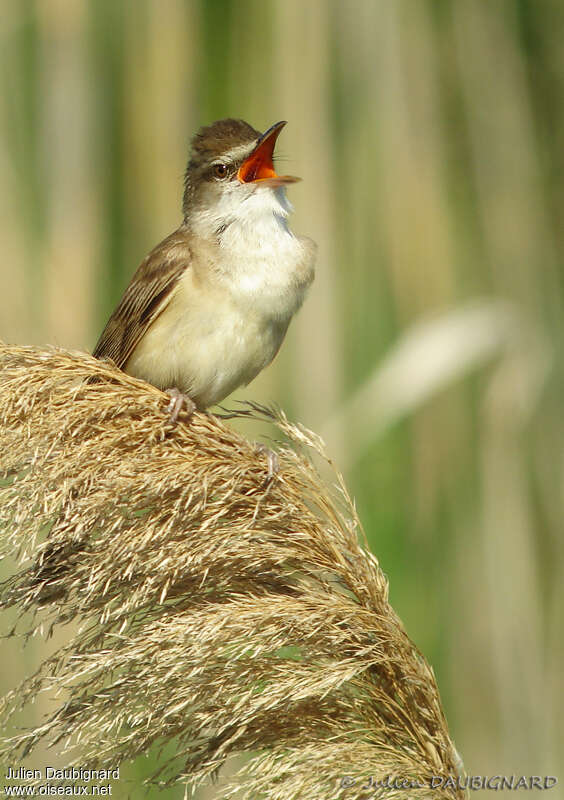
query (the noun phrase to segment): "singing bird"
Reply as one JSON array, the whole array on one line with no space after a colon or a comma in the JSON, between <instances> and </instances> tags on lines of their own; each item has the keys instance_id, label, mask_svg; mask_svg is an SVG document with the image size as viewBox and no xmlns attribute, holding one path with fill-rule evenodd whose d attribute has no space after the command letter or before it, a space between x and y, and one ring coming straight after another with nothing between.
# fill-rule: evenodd
<instances>
[{"instance_id":1,"label":"singing bird","mask_svg":"<svg viewBox=\"0 0 564 800\"><path fill-rule=\"evenodd\" d=\"M246 385L273 360L280 347L291 320L302 304L314 276L315 244L310 239L292 234L287 221L292 208L286 197L286 186L299 179L275 173L272 156L278 135L286 123L279 121L262 134L240 119L223 119L199 130L192 142L191 156L185 172L182 225L151 251L136 271L102 333L93 353L98 358L109 357L121 369L166 391L172 396L169 409L174 422L184 404L189 412L216 404L241 385Z\"/></svg>"}]
</instances>

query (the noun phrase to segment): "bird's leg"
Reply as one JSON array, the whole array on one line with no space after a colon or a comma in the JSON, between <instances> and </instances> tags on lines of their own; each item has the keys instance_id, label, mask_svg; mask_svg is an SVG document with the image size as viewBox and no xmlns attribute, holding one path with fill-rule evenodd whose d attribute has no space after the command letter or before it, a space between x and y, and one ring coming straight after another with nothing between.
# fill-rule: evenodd
<instances>
[{"instance_id":1,"label":"bird's leg","mask_svg":"<svg viewBox=\"0 0 564 800\"><path fill-rule=\"evenodd\" d=\"M280 467L278 457L275 451L269 448L262 443L256 443L256 449L257 453L266 455L268 472L267 473L267 478L266 482L269 484L279 471Z\"/></svg>"},{"instance_id":2,"label":"bird's leg","mask_svg":"<svg viewBox=\"0 0 564 800\"><path fill-rule=\"evenodd\" d=\"M192 415L196 409L196 405L192 399L177 388L173 387L165 391L171 397L167 410L170 415L171 423L176 424L179 415L183 407L184 406L188 416Z\"/></svg>"}]
</instances>

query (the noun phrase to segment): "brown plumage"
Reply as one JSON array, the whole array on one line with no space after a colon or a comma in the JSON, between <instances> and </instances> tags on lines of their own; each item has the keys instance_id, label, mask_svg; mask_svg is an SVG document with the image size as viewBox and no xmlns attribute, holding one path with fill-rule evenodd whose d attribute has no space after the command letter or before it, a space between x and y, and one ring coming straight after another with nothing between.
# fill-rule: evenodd
<instances>
[{"instance_id":1,"label":"brown plumage","mask_svg":"<svg viewBox=\"0 0 564 800\"><path fill-rule=\"evenodd\" d=\"M188 239L179 229L169 236L153 249L140 265L130 282L120 302L108 321L93 352L96 358L109 358L121 369L125 369L129 357L142 337L170 300L172 292L181 276L189 268L191 256Z\"/></svg>"},{"instance_id":2,"label":"brown plumage","mask_svg":"<svg viewBox=\"0 0 564 800\"><path fill-rule=\"evenodd\" d=\"M214 122L208 126L203 126L194 136L191 143L191 157L188 163L187 171L197 168L201 163L214 158L229 150L242 144L252 144L260 138L261 133L243 120L228 118Z\"/></svg>"}]
</instances>

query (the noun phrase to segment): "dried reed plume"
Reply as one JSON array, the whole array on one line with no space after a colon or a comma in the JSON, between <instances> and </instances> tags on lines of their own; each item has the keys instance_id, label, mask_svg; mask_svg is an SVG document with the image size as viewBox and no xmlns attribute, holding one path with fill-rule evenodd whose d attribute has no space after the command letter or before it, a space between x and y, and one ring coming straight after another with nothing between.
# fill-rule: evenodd
<instances>
[{"instance_id":1,"label":"dried reed plume","mask_svg":"<svg viewBox=\"0 0 564 800\"><path fill-rule=\"evenodd\" d=\"M222 796L250 798L356 798L381 795L362 787L368 779L421 781L421 787L385 789L388 798L461 797L460 788L431 789L430 776L457 776L461 764L450 740L432 670L409 639L388 601L388 586L375 558L358 544L359 521L342 484L332 489L322 482L306 451L322 452L320 440L279 413L250 405L244 414L272 421L291 443L278 448L279 472L269 482L266 455L215 416L199 414L172 427L164 410L169 399L162 392L86 355L58 350L0 346L1 485L0 510L5 552L18 558L19 571L1 586L2 605L33 613L27 630L76 622L72 638L1 702L0 727L45 689L57 692L58 708L42 725L6 740L1 755L14 764L43 741L60 746L69 763L107 768L145 753L153 746L174 742L175 758L162 764L153 779L164 782L184 780L193 788L211 777L231 754L252 754Z\"/></svg>"}]
</instances>

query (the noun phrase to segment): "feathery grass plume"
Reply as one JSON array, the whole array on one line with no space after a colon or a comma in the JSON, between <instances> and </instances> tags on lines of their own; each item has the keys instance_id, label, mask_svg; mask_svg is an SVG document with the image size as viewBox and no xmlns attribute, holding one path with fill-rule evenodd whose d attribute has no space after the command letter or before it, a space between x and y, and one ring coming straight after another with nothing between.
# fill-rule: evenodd
<instances>
[{"instance_id":1,"label":"feathery grass plume","mask_svg":"<svg viewBox=\"0 0 564 800\"><path fill-rule=\"evenodd\" d=\"M27 632L75 621L75 634L38 671L5 697L0 705L0 727L46 689L56 692L58 707L45 723L5 740L1 754L14 764L43 741L61 747L69 762L98 768L136 758L154 746L173 742L178 756L162 764L153 779L165 783L182 780L195 787L213 775L231 754L252 754L224 796L250 798L356 798L380 795L367 782L389 778L386 798L448 798L465 796L455 785L461 764L449 736L432 670L410 640L388 601L388 586L375 558L358 543L359 522L342 482L335 489L323 484L306 451L323 452L320 440L304 428L291 424L282 413L250 405L245 413L274 422L291 444L278 448L279 472L269 481L265 454L215 416L199 413L173 427L166 412L166 394L84 354L27 347L0 346L0 515L4 552L18 557L19 569L0 589L1 603L27 613ZM449 778L450 787L430 788L431 776Z\"/></svg>"}]
</instances>

